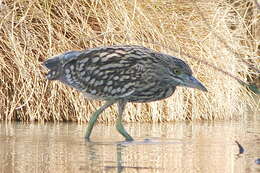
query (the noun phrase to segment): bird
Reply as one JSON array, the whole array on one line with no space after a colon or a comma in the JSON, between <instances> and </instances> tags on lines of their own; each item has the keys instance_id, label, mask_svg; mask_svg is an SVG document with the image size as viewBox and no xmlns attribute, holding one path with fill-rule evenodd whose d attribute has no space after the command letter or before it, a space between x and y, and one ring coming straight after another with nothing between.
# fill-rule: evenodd
<instances>
[{"instance_id":1,"label":"bird","mask_svg":"<svg viewBox=\"0 0 260 173\"><path fill-rule=\"evenodd\" d=\"M89 120L85 138L90 141L90 136L94 125L99 115L107 108L114 104L118 105L118 114L116 122L116 130L124 137L126 141L134 141L133 137L126 131L122 123L123 112L127 103L131 102L142 103L156 101L170 97L175 91L177 86L184 87L195 88L203 91L207 91L206 87L192 75L192 70L186 62L173 56L156 51L152 49L137 45L111 45L86 49L77 51L74 50L53 56L45 61L41 64L49 70L45 77L49 80L57 80L77 90L85 95L89 99L100 100L106 102L101 107L95 111Z\"/></svg>"}]
</instances>

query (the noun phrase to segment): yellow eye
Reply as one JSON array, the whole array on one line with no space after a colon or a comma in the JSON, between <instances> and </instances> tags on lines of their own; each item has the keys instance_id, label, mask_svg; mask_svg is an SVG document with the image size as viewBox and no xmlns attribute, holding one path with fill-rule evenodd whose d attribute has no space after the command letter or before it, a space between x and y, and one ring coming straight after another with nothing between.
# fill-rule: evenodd
<instances>
[{"instance_id":1,"label":"yellow eye","mask_svg":"<svg viewBox=\"0 0 260 173\"><path fill-rule=\"evenodd\" d=\"M182 74L180 73L182 72L178 69L174 69L173 72L178 75Z\"/></svg>"}]
</instances>

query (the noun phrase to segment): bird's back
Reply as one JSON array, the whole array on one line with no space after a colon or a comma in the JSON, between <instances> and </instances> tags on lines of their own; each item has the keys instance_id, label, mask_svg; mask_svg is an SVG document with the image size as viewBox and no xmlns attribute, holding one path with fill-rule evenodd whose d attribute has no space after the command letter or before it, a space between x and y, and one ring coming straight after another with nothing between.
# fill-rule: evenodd
<instances>
[{"instance_id":1,"label":"bird's back","mask_svg":"<svg viewBox=\"0 0 260 173\"><path fill-rule=\"evenodd\" d=\"M110 46L108 47L103 47L90 49L83 51L71 51L54 57L44 62L44 65L50 70L47 76L48 79L53 80L58 80L81 91L82 92L91 97L99 99L126 99L129 101L142 102L158 100L169 96L174 92L175 88L164 83L163 76L159 76L160 68L164 62L162 54L159 54L150 49L139 46Z\"/></svg>"}]
</instances>

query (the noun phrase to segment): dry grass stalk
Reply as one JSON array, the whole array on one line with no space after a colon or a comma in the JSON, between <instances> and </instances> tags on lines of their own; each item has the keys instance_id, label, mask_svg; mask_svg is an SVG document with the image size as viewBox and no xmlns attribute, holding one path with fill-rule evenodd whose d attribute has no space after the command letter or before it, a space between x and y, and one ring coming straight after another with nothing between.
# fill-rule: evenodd
<instances>
[{"instance_id":1,"label":"dry grass stalk","mask_svg":"<svg viewBox=\"0 0 260 173\"><path fill-rule=\"evenodd\" d=\"M142 1L105 0L101 1L72 0L48 1L29 1L16 0L1 2L0 7L0 80L0 120L45 121L57 121L68 120L80 122L87 121L96 108L100 106L99 102L86 100L81 94L59 83L53 82L49 83L44 77L45 70L41 67L41 62L46 58L65 51L74 49L78 50L93 47L116 44L134 44L143 45L176 56L188 61L198 78L208 87L209 93L204 93L194 90L179 88L172 98L148 104L128 104L124 119L129 122L139 121L144 122L155 122L159 121L233 119L246 116L248 107L254 111L259 110L259 104L254 101L251 94L234 80L227 76L185 56L182 57L182 53L190 54L198 58L204 59L214 65L231 73L245 81L249 78L258 75L241 60L245 60L255 67L259 69L259 40L257 40L256 28L259 23L259 13L255 13L253 1L236 0L231 3L216 0L208 1L200 0L195 2L211 27L208 27L193 3L189 1L154 1L150 0ZM103 113L99 120L103 122L110 122L115 120L117 111L115 106ZM239 53L239 57L227 48L227 45ZM171 47L179 51L173 51L166 47ZM214 33L222 39L220 41ZM160 44L151 44L155 42Z\"/></svg>"}]
</instances>

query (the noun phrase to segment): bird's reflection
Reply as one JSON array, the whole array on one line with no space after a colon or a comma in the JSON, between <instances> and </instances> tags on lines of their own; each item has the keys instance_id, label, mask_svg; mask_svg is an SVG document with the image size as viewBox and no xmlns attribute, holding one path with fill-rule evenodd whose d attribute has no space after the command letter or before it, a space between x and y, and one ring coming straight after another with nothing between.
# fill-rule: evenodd
<instances>
[{"instance_id":1,"label":"bird's reflection","mask_svg":"<svg viewBox=\"0 0 260 173\"><path fill-rule=\"evenodd\" d=\"M121 145L123 144L117 144L116 147L116 151L117 165L117 172L120 173L124 170L123 169L122 162L123 164L122 156L122 152L125 146L126 148L126 146Z\"/></svg>"},{"instance_id":2,"label":"bird's reflection","mask_svg":"<svg viewBox=\"0 0 260 173\"><path fill-rule=\"evenodd\" d=\"M123 165L126 163L123 158L126 158L123 153L127 153L127 148L134 145L143 144L148 142L146 140L141 142L140 141L128 142L113 142L109 143L101 142L94 142L88 141L86 144L89 157L88 158L90 161L89 167L92 171L96 171L99 170L94 168L100 168L104 170L105 168L105 172L109 172L110 171L115 170L119 173L123 172L126 169L132 169L136 170L143 169L159 169L157 168L145 167L139 166L135 166ZM115 159L111 161L110 161L105 162L110 164L108 165L104 165L104 161L101 161L104 159L105 155L101 154L98 149L102 148L100 147L103 146L107 146L111 147L111 149L110 158L114 158L115 155ZM116 147L114 154L112 148ZM96 169L94 170L91 169Z\"/></svg>"},{"instance_id":3,"label":"bird's reflection","mask_svg":"<svg viewBox=\"0 0 260 173\"><path fill-rule=\"evenodd\" d=\"M111 165L107 166L104 167L106 172L110 170L115 169L117 170L117 173L121 173L123 171L124 167L122 164L124 163L122 154L124 149L128 147L129 146L123 145L121 144L123 143L110 143L92 142L88 141L86 144L89 157L87 158L91 161L88 163L90 163L89 167L93 169L102 166L103 168L102 164L103 164L100 157L103 157L97 153L98 151L98 147L100 147L102 145L111 145L111 147L114 146L116 147L116 153L115 151L116 156L116 160L109 163L116 163L115 165ZM111 155L113 154L112 152Z\"/></svg>"}]
</instances>

